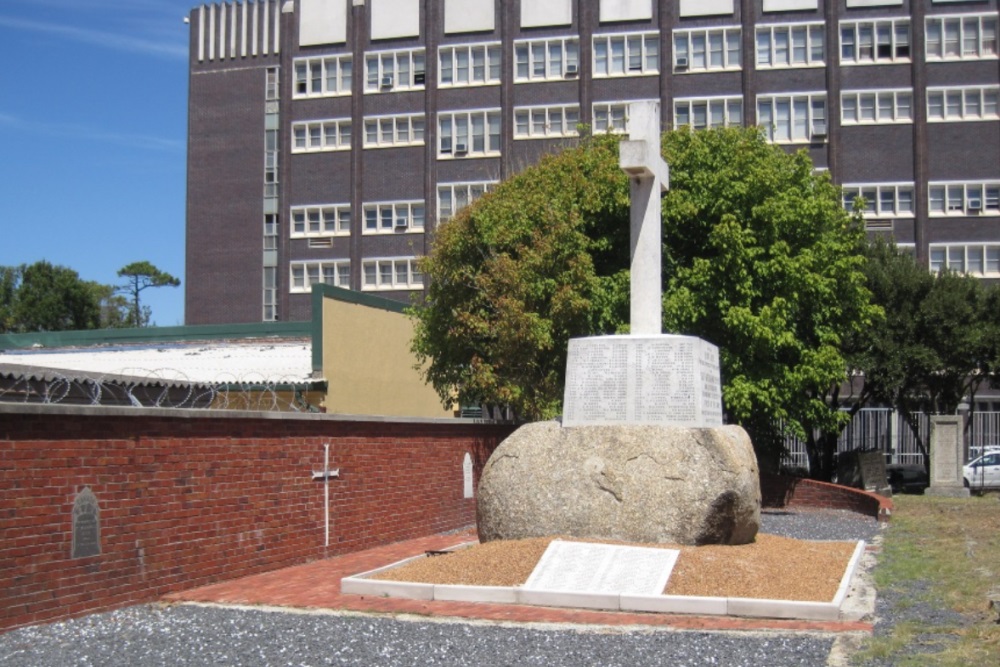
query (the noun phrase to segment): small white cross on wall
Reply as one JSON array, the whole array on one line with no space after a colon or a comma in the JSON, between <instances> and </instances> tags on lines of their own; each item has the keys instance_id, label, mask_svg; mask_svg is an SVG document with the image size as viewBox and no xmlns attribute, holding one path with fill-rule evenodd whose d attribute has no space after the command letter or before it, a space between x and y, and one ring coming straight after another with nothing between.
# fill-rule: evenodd
<instances>
[{"instance_id":1,"label":"small white cross on wall","mask_svg":"<svg viewBox=\"0 0 1000 667\"><path fill-rule=\"evenodd\" d=\"M637 335L662 334L662 282L661 259L662 218L660 196L669 186L669 167L660 155L660 106L658 102L644 101L630 103L628 121L629 139L620 143L620 167L630 178L630 227L631 249L630 282L631 291L630 310L630 333Z\"/></svg>"}]
</instances>

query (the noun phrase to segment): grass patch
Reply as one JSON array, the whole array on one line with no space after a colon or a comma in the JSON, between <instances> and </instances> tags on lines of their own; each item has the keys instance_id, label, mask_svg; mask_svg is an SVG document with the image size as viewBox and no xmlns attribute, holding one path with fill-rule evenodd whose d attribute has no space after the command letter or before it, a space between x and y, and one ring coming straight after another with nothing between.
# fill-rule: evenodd
<instances>
[{"instance_id":1,"label":"grass patch","mask_svg":"<svg viewBox=\"0 0 1000 667\"><path fill-rule=\"evenodd\" d=\"M895 600L894 609L900 620L888 632L871 638L855 657L857 665L872 661L882 664L932 666L1000 665L1000 631L996 612L988 608L988 593L1000 590L1000 503L995 495L960 499L925 496L897 496L891 527L885 532L883 547L874 575L879 594Z\"/></svg>"}]
</instances>

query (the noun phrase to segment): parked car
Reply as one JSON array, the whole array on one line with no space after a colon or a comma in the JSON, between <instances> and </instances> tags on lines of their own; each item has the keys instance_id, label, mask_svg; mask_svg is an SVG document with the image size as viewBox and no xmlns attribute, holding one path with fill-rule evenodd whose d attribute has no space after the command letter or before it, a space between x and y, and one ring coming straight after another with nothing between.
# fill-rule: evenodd
<instances>
[{"instance_id":1,"label":"parked car","mask_svg":"<svg viewBox=\"0 0 1000 667\"><path fill-rule=\"evenodd\" d=\"M982 455L974 459L963 467L964 485L974 491L980 491L988 489L1000 489L1000 448L992 447L987 447Z\"/></svg>"}]
</instances>

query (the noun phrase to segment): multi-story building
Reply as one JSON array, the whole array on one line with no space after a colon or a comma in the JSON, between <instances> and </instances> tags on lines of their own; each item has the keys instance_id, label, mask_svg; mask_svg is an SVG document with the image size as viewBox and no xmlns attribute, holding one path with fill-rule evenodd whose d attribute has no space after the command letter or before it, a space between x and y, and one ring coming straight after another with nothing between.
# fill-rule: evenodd
<instances>
[{"instance_id":1,"label":"multi-story building","mask_svg":"<svg viewBox=\"0 0 1000 667\"><path fill-rule=\"evenodd\" d=\"M311 284L321 282L407 301L424 284L415 260L427 252L431 230L505 177L574 140L581 122L596 131L624 131L629 101L659 99L664 127L762 125L770 140L791 150L802 149L844 189L845 206L862 194L870 232L891 234L930 270L955 269L988 279L1000 277L1000 71L997 0L258 0L198 6L191 12L186 309L187 324L308 319Z\"/></svg>"}]
</instances>

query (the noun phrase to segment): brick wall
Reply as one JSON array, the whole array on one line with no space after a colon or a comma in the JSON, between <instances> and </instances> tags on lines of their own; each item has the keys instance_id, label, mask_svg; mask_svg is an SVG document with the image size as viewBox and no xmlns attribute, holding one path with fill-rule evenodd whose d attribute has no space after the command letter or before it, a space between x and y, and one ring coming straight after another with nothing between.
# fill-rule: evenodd
<instances>
[{"instance_id":1,"label":"brick wall","mask_svg":"<svg viewBox=\"0 0 1000 667\"><path fill-rule=\"evenodd\" d=\"M867 491L809 479L761 473L762 506L767 507L804 507L822 509L835 509L848 510L874 517L883 522L890 519L893 508L893 504L891 499Z\"/></svg>"},{"instance_id":2,"label":"brick wall","mask_svg":"<svg viewBox=\"0 0 1000 667\"><path fill-rule=\"evenodd\" d=\"M324 415L210 414L202 412L0 405L0 630L154 599L168 592L284 567L328 556L474 524L475 500L463 498L463 460L466 452L472 455L476 480L486 457L513 427L440 420L398 421L347 419ZM78 493L89 486L100 506L100 555L71 559L73 506ZM330 443L330 468L340 468L340 478L330 481L330 547L324 547L324 482L312 480L312 472L323 469L325 444Z\"/></svg>"}]
</instances>

